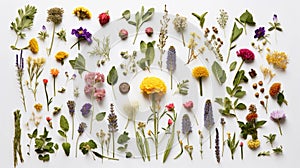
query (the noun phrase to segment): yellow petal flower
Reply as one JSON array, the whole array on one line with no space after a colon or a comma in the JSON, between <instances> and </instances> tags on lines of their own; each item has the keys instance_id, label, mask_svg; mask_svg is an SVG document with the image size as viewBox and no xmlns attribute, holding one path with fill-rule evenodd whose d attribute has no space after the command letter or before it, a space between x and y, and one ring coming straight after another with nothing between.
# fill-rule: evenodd
<instances>
[{"instance_id":1,"label":"yellow petal flower","mask_svg":"<svg viewBox=\"0 0 300 168\"><path fill-rule=\"evenodd\" d=\"M145 77L140 85L140 88L142 92L149 95L150 94L157 93L161 94L165 94L166 92L166 86L164 82L159 78L155 77L146 77L146 79Z\"/></svg>"},{"instance_id":2,"label":"yellow petal flower","mask_svg":"<svg viewBox=\"0 0 300 168\"><path fill-rule=\"evenodd\" d=\"M39 46L37 40L34 38L32 38L29 42L29 47L32 53L36 54L36 52L37 54L39 50Z\"/></svg>"},{"instance_id":3,"label":"yellow petal flower","mask_svg":"<svg viewBox=\"0 0 300 168\"><path fill-rule=\"evenodd\" d=\"M209 73L206 67L202 66L199 66L195 67L192 71L192 73L193 77L197 78L204 77L208 77L209 75Z\"/></svg>"}]
</instances>

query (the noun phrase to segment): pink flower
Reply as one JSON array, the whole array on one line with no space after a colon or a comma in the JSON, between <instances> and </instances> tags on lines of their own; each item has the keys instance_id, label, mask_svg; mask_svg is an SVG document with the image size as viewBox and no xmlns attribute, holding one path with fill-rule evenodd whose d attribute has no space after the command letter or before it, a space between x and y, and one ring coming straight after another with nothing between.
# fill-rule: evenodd
<instances>
[{"instance_id":1,"label":"pink flower","mask_svg":"<svg viewBox=\"0 0 300 168\"><path fill-rule=\"evenodd\" d=\"M91 95L92 93L95 89L92 85L88 84L84 87L84 91L86 95Z\"/></svg>"},{"instance_id":2,"label":"pink flower","mask_svg":"<svg viewBox=\"0 0 300 168\"><path fill-rule=\"evenodd\" d=\"M235 53L238 55L236 56L240 57L245 61L253 61L255 59L255 55L254 54L251 50L247 49L241 49Z\"/></svg>"},{"instance_id":3,"label":"pink flower","mask_svg":"<svg viewBox=\"0 0 300 168\"><path fill-rule=\"evenodd\" d=\"M174 107L174 103L171 103L165 106L166 107L168 111L174 111L175 105Z\"/></svg>"},{"instance_id":4,"label":"pink flower","mask_svg":"<svg viewBox=\"0 0 300 168\"><path fill-rule=\"evenodd\" d=\"M184 106L184 107L189 110L192 108L193 108L193 101L188 101L182 105Z\"/></svg>"},{"instance_id":5,"label":"pink flower","mask_svg":"<svg viewBox=\"0 0 300 168\"><path fill-rule=\"evenodd\" d=\"M171 126L173 123L172 119L168 119L168 126Z\"/></svg>"},{"instance_id":6,"label":"pink flower","mask_svg":"<svg viewBox=\"0 0 300 168\"><path fill-rule=\"evenodd\" d=\"M240 142L240 146L243 147L243 142Z\"/></svg>"},{"instance_id":7,"label":"pink flower","mask_svg":"<svg viewBox=\"0 0 300 168\"><path fill-rule=\"evenodd\" d=\"M105 79L104 75L98 72L96 72L95 77L95 82L98 83L100 82L103 83Z\"/></svg>"},{"instance_id":8,"label":"pink flower","mask_svg":"<svg viewBox=\"0 0 300 168\"><path fill-rule=\"evenodd\" d=\"M52 120L51 117L47 116L49 117L46 117L46 121L49 122Z\"/></svg>"},{"instance_id":9,"label":"pink flower","mask_svg":"<svg viewBox=\"0 0 300 168\"><path fill-rule=\"evenodd\" d=\"M94 97L95 97L97 102L102 101L104 99L106 91L104 90L106 89L99 88L101 89L97 88L95 90Z\"/></svg>"},{"instance_id":10,"label":"pink flower","mask_svg":"<svg viewBox=\"0 0 300 168\"><path fill-rule=\"evenodd\" d=\"M277 110L273 111L270 115L272 116L270 116L272 120L277 121L283 119L287 118L286 117L286 116L283 110Z\"/></svg>"}]
</instances>

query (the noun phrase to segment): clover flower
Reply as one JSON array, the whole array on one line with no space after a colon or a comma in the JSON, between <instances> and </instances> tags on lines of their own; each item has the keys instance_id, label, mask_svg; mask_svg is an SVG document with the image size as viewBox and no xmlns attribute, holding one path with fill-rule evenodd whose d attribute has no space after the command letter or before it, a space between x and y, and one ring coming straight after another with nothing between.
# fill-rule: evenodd
<instances>
[{"instance_id":1,"label":"clover flower","mask_svg":"<svg viewBox=\"0 0 300 168\"><path fill-rule=\"evenodd\" d=\"M105 89L101 88L96 88L95 91L94 96L97 102L99 102L103 100L106 94L106 93Z\"/></svg>"},{"instance_id":2,"label":"clover flower","mask_svg":"<svg viewBox=\"0 0 300 168\"><path fill-rule=\"evenodd\" d=\"M60 51L56 53L55 57L56 61L60 62L63 66L64 63L64 59L65 59L70 55L68 53L63 51Z\"/></svg>"},{"instance_id":3,"label":"clover flower","mask_svg":"<svg viewBox=\"0 0 300 168\"><path fill-rule=\"evenodd\" d=\"M175 30L179 33L181 33L182 37L183 44L185 47L185 42L183 33L187 26L187 18L183 16L181 16L178 14L176 14L176 16L173 21L174 27Z\"/></svg>"},{"instance_id":4,"label":"clover flower","mask_svg":"<svg viewBox=\"0 0 300 168\"><path fill-rule=\"evenodd\" d=\"M39 49L39 45L36 39L34 38L32 38L29 42L29 47L32 53L34 53L34 54L38 53Z\"/></svg>"},{"instance_id":5,"label":"clover flower","mask_svg":"<svg viewBox=\"0 0 300 168\"><path fill-rule=\"evenodd\" d=\"M236 52L237 56L242 58L244 62L245 61L253 61L255 59L255 55L254 54L251 50L247 49L240 49L240 50Z\"/></svg>"},{"instance_id":6,"label":"clover flower","mask_svg":"<svg viewBox=\"0 0 300 168\"><path fill-rule=\"evenodd\" d=\"M72 49L77 43L78 47L78 50L80 50L80 42L83 41L87 41L89 44L92 43L92 34L85 29L81 27L77 29L72 29L71 34L76 36L78 40L77 41L77 42L72 45L71 48Z\"/></svg>"},{"instance_id":7,"label":"clover flower","mask_svg":"<svg viewBox=\"0 0 300 168\"><path fill-rule=\"evenodd\" d=\"M286 116L283 110L277 110L273 111L270 115L270 117L273 121L277 122L279 128L280 134L281 136L282 134L282 132L280 122L286 118Z\"/></svg>"},{"instance_id":8,"label":"clover flower","mask_svg":"<svg viewBox=\"0 0 300 168\"><path fill-rule=\"evenodd\" d=\"M283 70L285 70L287 68L288 60L288 55L284 52L275 51L271 52L272 51L268 50L269 51L267 55L266 54L266 59L269 64L273 64L274 66Z\"/></svg>"},{"instance_id":9,"label":"clover flower","mask_svg":"<svg viewBox=\"0 0 300 168\"><path fill-rule=\"evenodd\" d=\"M80 7L76 7L73 11L72 13L77 17L78 17L79 20L90 19L91 19L92 15L89 9L86 8L82 6L78 6Z\"/></svg>"},{"instance_id":10,"label":"clover flower","mask_svg":"<svg viewBox=\"0 0 300 168\"><path fill-rule=\"evenodd\" d=\"M82 107L80 111L81 111L83 116L86 117L89 115L92 107L92 104L89 103L85 103Z\"/></svg>"},{"instance_id":11,"label":"clover flower","mask_svg":"<svg viewBox=\"0 0 300 168\"><path fill-rule=\"evenodd\" d=\"M208 77L209 75L209 73L206 67L202 66L199 66L195 67L192 71L192 76L197 79L199 80L200 94L201 97L203 95L202 90L202 78L204 77Z\"/></svg>"}]
</instances>

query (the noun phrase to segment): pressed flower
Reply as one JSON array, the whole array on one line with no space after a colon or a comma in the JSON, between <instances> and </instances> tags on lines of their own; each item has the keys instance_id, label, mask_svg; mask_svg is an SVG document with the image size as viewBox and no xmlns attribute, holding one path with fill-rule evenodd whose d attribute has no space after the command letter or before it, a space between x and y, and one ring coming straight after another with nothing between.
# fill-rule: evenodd
<instances>
[{"instance_id":1,"label":"pressed flower","mask_svg":"<svg viewBox=\"0 0 300 168\"><path fill-rule=\"evenodd\" d=\"M43 105L39 103L38 103L34 105L34 107L38 113L39 112L42 110Z\"/></svg>"},{"instance_id":2,"label":"pressed flower","mask_svg":"<svg viewBox=\"0 0 300 168\"><path fill-rule=\"evenodd\" d=\"M69 112L70 116L71 114L72 122L72 140L74 137L74 121L75 107L76 106L75 101L71 100L68 100L67 104Z\"/></svg>"},{"instance_id":3,"label":"pressed flower","mask_svg":"<svg viewBox=\"0 0 300 168\"><path fill-rule=\"evenodd\" d=\"M130 103L125 105L123 108L124 111L127 115L127 122L125 126L125 128L126 130L130 121L133 121L135 127L135 118L140 106L138 101L134 101ZM140 122L139 123L140 125Z\"/></svg>"},{"instance_id":4,"label":"pressed flower","mask_svg":"<svg viewBox=\"0 0 300 168\"><path fill-rule=\"evenodd\" d=\"M89 103L85 103L82 107L80 111L81 111L83 116L86 117L89 115L92 107L92 104Z\"/></svg>"},{"instance_id":5,"label":"pressed flower","mask_svg":"<svg viewBox=\"0 0 300 168\"><path fill-rule=\"evenodd\" d=\"M42 29L38 34L39 35L38 38L43 41L48 37L49 37L49 34L47 32L46 25L45 27L43 24Z\"/></svg>"},{"instance_id":6,"label":"pressed flower","mask_svg":"<svg viewBox=\"0 0 300 168\"><path fill-rule=\"evenodd\" d=\"M72 49L77 43L78 47L78 50L80 50L80 42L83 41L87 41L89 44L92 43L92 34L85 29L81 27L77 29L72 29L71 34L76 36L78 40L77 41L77 42L72 45L71 48Z\"/></svg>"},{"instance_id":7,"label":"pressed flower","mask_svg":"<svg viewBox=\"0 0 300 168\"><path fill-rule=\"evenodd\" d=\"M176 14L176 16L173 21L174 27L175 30L179 33L181 33L183 45L185 46L185 42L183 33L187 26L187 18L183 16L181 16L178 14Z\"/></svg>"},{"instance_id":8,"label":"pressed flower","mask_svg":"<svg viewBox=\"0 0 300 168\"><path fill-rule=\"evenodd\" d=\"M55 56L56 60L57 61L61 63L63 66L64 62L64 58L65 59L70 55L68 53L63 51L58 51L60 52L57 52Z\"/></svg>"},{"instance_id":9,"label":"pressed flower","mask_svg":"<svg viewBox=\"0 0 300 168\"><path fill-rule=\"evenodd\" d=\"M117 116L114 111L114 106L111 102L110 107L110 113L108 117L108 123L109 121L108 128L109 132L112 134L113 148L113 158L115 158L115 144L114 135L116 131L117 133L118 129Z\"/></svg>"},{"instance_id":10,"label":"pressed flower","mask_svg":"<svg viewBox=\"0 0 300 168\"><path fill-rule=\"evenodd\" d=\"M206 99L204 110L204 124L205 128L209 131L210 141L210 149L211 147L211 129L215 123L214 121L212 108L212 104L210 99L208 99L207 101Z\"/></svg>"},{"instance_id":11,"label":"pressed flower","mask_svg":"<svg viewBox=\"0 0 300 168\"><path fill-rule=\"evenodd\" d=\"M110 16L108 12L110 11L105 11L107 12L104 12L100 14L99 15L98 17L100 25L103 26L109 22L110 20Z\"/></svg>"},{"instance_id":12,"label":"pressed flower","mask_svg":"<svg viewBox=\"0 0 300 168\"><path fill-rule=\"evenodd\" d=\"M24 67L24 59L22 53L23 55L23 50L21 50L20 55L20 57L17 53L16 56L16 61L17 75L17 79L21 95L21 99L24 109L25 113L27 110L26 105L26 101L24 93L23 84Z\"/></svg>"},{"instance_id":13,"label":"pressed flower","mask_svg":"<svg viewBox=\"0 0 300 168\"><path fill-rule=\"evenodd\" d=\"M269 91L269 93L271 97L276 97L280 91L281 89L281 83L276 82L278 83L273 83L270 88Z\"/></svg>"},{"instance_id":14,"label":"pressed flower","mask_svg":"<svg viewBox=\"0 0 300 168\"><path fill-rule=\"evenodd\" d=\"M47 121L50 128L53 128L52 123L52 118L48 116L47 118L46 116L46 121Z\"/></svg>"},{"instance_id":15,"label":"pressed flower","mask_svg":"<svg viewBox=\"0 0 300 168\"><path fill-rule=\"evenodd\" d=\"M165 94L167 89L165 84L160 78L154 77L148 77L144 78L140 85L140 88L143 93L147 94L147 95L156 93L161 94Z\"/></svg>"},{"instance_id":16,"label":"pressed flower","mask_svg":"<svg viewBox=\"0 0 300 168\"><path fill-rule=\"evenodd\" d=\"M86 8L82 6L78 6L80 7L76 7L73 11L73 14L77 17L78 17L79 20L90 19L91 19L92 15L89 9Z\"/></svg>"},{"instance_id":17,"label":"pressed flower","mask_svg":"<svg viewBox=\"0 0 300 168\"><path fill-rule=\"evenodd\" d=\"M267 36L269 36L265 34L265 27L259 27L259 28L255 30L255 34L254 38L258 38L256 39L259 40L264 39L266 41L264 42L268 42L271 43L267 40Z\"/></svg>"},{"instance_id":18,"label":"pressed flower","mask_svg":"<svg viewBox=\"0 0 300 168\"><path fill-rule=\"evenodd\" d=\"M243 142L240 142L241 154L241 158L243 161L243 155L244 157L243 152Z\"/></svg>"},{"instance_id":19,"label":"pressed flower","mask_svg":"<svg viewBox=\"0 0 300 168\"><path fill-rule=\"evenodd\" d=\"M153 28L152 27L147 27L145 30L145 34L146 32L147 36L151 37L153 33Z\"/></svg>"},{"instance_id":20,"label":"pressed flower","mask_svg":"<svg viewBox=\"0 0 300 168\"><path fill-rule=\"evenodd\" d=\"M176 51L174 47L175 46L170 46L170 47L168 51L167 62L166 60L167 70L169 71L171 79L170 78L171 86L171 90L173 87L173 74L176 68Z\"/></svg>"},{"instance_id":21,"label":"pressed flower","mask_svg":"<svg viewBox=\"0 0 300 168\"><path fill-rule=\"evenodd\" d=\"M75 156L76 158L77 156L78 142L79 138L84 132L87 127L86 123L82 122L79 124L78 133L79 133L76 141L76 145Z\"/></svg>"},{"instance_id":22,"label":"pressed flower","mask_svg":"<svg viewBox=\"0 0 300 168\"><path fill-rule=\"evenodd\" d=\"M190 101L185 102L183 105L185 108L189 110L189 109L193 108L193 101L190 100Z\"/></svg>"},{"instance_id":23,"label":"pressed flower","mask_svg":"<svg viewBox=\"0 0 300 168\"><path fill-rule=\"evenodd\" d=\"M119 36L122 40L126 40L128 37L128 31L125 29L121 29L119 32Z\"/></svg>"},{"instance_id":24,"label":"pressed flower","mask_svg":"<svg viewBox=\"0 0 300 168\"><path fill-rule=\"evenodd\" d=\"M216 132L215 145L215 152L216 158L218 163L220 163L220 153L219 138L219 133L217 128L215 128Z\"/></svg>"},{"instance_id":25,"label":"pressed flower","mask_svg":"<svg viewBox=\"0 0 300 168\"><path fill-rule=\"evenodd\" d=\"M52 100L52 98L49 99L47 90L47 86L48 80L47 79L43 79L44 86L45 96L46 94L47 107L47 111L49 111L49 105L51 104Z\"/></svg>"},{"instance_id":26,"label":"pressed flower","mask_svg":"<svg viewBox=\"0 0 300 168\"><path fill-rule=\"evenodd\" d=\"M174 103L171 103L165 106L169 112L174 112L174 107L175 109Z\"/></svg>"},{"instance_id":27,"label":"pressed flower","mask_svg":"<svg viewBox=\"0 0 300 168\"><path fill-rule=\"evenodd\" d=\"M255 55L254 54L251 50L247 49L240 49L240 50L236 52L237 56L242 58L244 62L245 61L253 61L255 59Z\"/></svg>"},{"instance_id":28,"label":"pressed flower","mask_svg":"<svg viewBox=\"0 0 300 168\"><path fill-rule=\"evenodd\" d=\"M59 70L55 68L52 68L50 71L50 73L53 77L53 84L54 92L54 96L56 96L56 81L55 83L56 79L57 75L58 77L59 71Z\"/></svg>"},{"instance_id":29,"label":"pressed flower","mask_svg":"<svg viewBox=\"0 0 300 168\"><path fill-rule=\"evenodd\" d=\"M247 144L249 148L254 150L258 148L260 146L260 142L259 139L255 139L255 140L252 139L248 141Z\"/></svg>"},{"instance_id":30,"label":"pressed flower","mask_svg":"<svg viewBox=\"0 0 300 168\"><path fill-rule=\"evenodd\" d=\"M273 72L271 69L263 66L260 66L260 69L263 74L265 80L268 76L270 76L269 83L271 81L276 74L274 73Z\"/></svg>"},{"instance_id":31,"label":"pressed flower","mask_svg":"<svg viewBox=\"0 0 300 168\"><path fill-rule=\"evenodd\" d=\"M29 42L29 47L32 53L36 54L36 52L37 54L39 50L39 46L37 40L34 38L32 38Z\"/></svg>"},{"instance_id":32,"label":"pressed flower","mask_svg":"<svg viewBox=\"0 0 300 168\"><path fill-rule=\"evenodd\" d=\"M276 51L272 51L271 53L271 51L266 55L266 59L269 64L273 64L274 66L283 70L285 70L287 68L288 60L288 55L284 52Z\"/></svg>"},{"instance_id":33,"label":"pressed flower","mask_svg":"<svg viewBox=\"0 0 300 168\"><path fill-rule=\"evenodd\" d=\"M250 113L246 116L246 120L249 122L252 122L257 119L258 116L257 113Z\"/></svg>"},{"instance_id":34,"label":"pressed flower","mask_svg":"<svg viewBox=\"0 0 300 168\"><path fill-rule=\"evenodd\" d=\"M271 119L276 122L277 122L279 128L280 134L281 136L282 134L282 132L280 122L286 118L286 116L283 110L277 110L273 111L270 115Z\"/></svg>"},{"instance_id":35,"label":"pressed flower","mask_svg":"<svg viewBox=\"0 0 300 168\"><path fill-rule=\"evenodd\" d=\"M189 64L192 61L196 59L197 59L198 55L202 52L197 53L195 52L197 45L198 47L198 42L197 44L196 39L200 40L200 36L196 33L195 32L191 32L190 34L191 38L189 39L188 46L187 46L189 49L187 63L185 64ZM199 52L202 49L198 49Z\"/></svg>"},{"instance_id":36,"label":"pressed flower","mask_svg":"<svg viewBox=\"0 0 300 168\"><path fill-rule=\"evenodd\" d=\"M209 73L206 67L202 66L198 66L194 68L193 68L192 72L192 76L197 79L199 80L200 94L201 97L203 95L202 90L202 78L204 77L208 77L209 75Z\"/></svg>"},{"instance_id":37,"label":"pressed flower","mask_svg":"<svg viewBox=\"0 0 300 168\"><path fill-rule=\"evenodd\" d=\"M182 118L182 133L187 136L188 139L188 135L192 132L192 128L190 119L188 115L186 114L184 114ZM188 144L189 144L189 140L187 139L188 140Z\"/></svg>"},{"instance_id":38,"label":"pressed flower","mask_svg":"<svg viewBox=\"0 0 300 168\"><path fill-rule=\"evenodd\" d=\"M95 91L94 95L95 99L97 102L101 102L105 97L106 93L105 89L101 88L96 88Z\"/></svg>"}]
</instances>

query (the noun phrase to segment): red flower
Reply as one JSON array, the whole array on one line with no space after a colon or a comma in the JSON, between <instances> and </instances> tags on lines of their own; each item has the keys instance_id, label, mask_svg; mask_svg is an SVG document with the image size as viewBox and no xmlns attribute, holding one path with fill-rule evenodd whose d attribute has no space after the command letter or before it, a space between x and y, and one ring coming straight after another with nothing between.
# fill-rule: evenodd
<instances>
[{"instance_id":1,"label":"red flower","mask_svg":"<svg viewBox=\"0 0 300 168\"><path fill-rule=\"evenodd\" d=\"M243 147L243 142L240 142L240 146Z\"/></svg>"},{"instance_id":2,"label":"red flower","mask_svg":"<svg viewBox=\"0 0 300 168\"><path fill-rule=\"evenodd\" d=\"M145 29L145 33L150 37L152 36L153 32L153 28L152 27L148 27Z\"/></svg>"},{"instance_id":3,"label":"red flower","mask_svg":"<svg viewBox=\"0 0 300 168\"><path fill-rule=\"evenodd\" d=\"M171 103L165 106L166 107L168 111L174 111L175 105L174 107L174 103Z\"/></svg>"},{"instance_id":4,"label":"red flower","mask_svg":"<svg viewBox=\"0 0 300 168\"><path fill-rule=\"evenodd\" d=\"M47 116L49 117L46 117L46 121L49 122L52 120L51 117Z\"/></svg>"},{"instance_id":5,"label":"red flower","mask_svg":"<svg viewBox=\"0 0 300 168\"><path fill-rule=\"evenodd\" d=\"M48 82L48 80L47 79L43 79L43 83L46 85Z\"/></svg>"},{"instance_id":6,"label":"red flower","mask_svg":"<svg viewBox=\"0 0 300 168\"><path fill-rule=\"evenodd\" d=\"M100 25L103 26L109 22L110 18L109 13L108 15L108 10L107 12L101 13L98 17Z\"/></svg>"},{"instance_id":7,"label":"red flower","mask_svg":"<svg viewBox=\"0 0 300 168\"><path fill-rule=\"evenodd\" d=\"M250 50L248 49L241 49L235 53L238 55L236 56L240 57L245 61L253 61L255 57L254 53Z\"/></svg>"},{"instance_id":8,"label":"red flower","mask_svg":"<svg viewBox=\"0 0 300 168\"><path fill-rule=\"evenodd\" d=\"M168 126L171 126L173 123L174 122L170 119L168 119Z\"/></svg>"}]
</instances>

